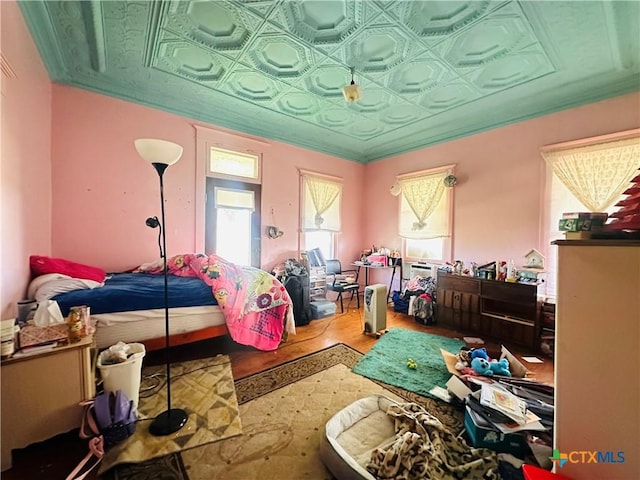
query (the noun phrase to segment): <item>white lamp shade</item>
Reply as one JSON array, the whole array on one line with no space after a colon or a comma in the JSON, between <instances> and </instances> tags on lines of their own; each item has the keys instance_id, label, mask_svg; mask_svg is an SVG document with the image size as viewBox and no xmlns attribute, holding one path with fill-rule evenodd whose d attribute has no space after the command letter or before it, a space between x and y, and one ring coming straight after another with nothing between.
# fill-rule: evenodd
<instances>
[{"instance_id":1,"label":"white lamp shade","mask_svg":"<svg viewBox=\"0 0 640 480\"><path fill-rule=\"evenodd\" d=\"M353 83L344 87L343 88L343 93L344 97L347 102L351 102L359 100L362 96L360 86Z\"/></svg>"},{"instance_id":2,"label":"white lamp shade","mask_svg":"<svg viewBox=\"0 0 640 480\"><path fill-rule=\"evenodd\" d=\"M135 147L139 155L148 162L152 163L166 164L167 166L172 165L180 159L183 151L183 147L177 144L168 141L157 139L138 139L134 141Z\"/></svg>"}]
</instances>

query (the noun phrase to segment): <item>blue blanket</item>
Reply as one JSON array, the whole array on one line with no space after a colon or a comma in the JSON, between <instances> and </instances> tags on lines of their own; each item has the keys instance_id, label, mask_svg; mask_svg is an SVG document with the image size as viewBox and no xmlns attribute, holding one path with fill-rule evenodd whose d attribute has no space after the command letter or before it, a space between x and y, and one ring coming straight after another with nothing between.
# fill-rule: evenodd
<instances>
[{"instance_id":1,"label":"blue blanket","mask_svg":"<svg viewBox=\"0 0 640 480\"><path fill-rule=\"evenodd\" d=\"M89 306L91 314L118 312L164 308L164 275L159 275L140 273L114 273L107 276L104 286L93 289L77 290L57 295L52 299L57 301L64 317L68 315L70 307L74 306L85 305ZM168 295L169 307L183 307L209 305L217 305L210 286L198 278L168 275Z\"/></svg>"}]
</instances>

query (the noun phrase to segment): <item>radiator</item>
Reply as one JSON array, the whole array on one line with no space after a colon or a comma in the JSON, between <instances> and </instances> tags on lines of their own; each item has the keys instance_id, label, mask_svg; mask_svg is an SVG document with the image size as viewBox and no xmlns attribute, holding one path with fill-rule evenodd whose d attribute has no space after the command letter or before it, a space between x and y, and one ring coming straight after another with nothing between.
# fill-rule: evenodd
<instances>
[{"instance_id":1,"label":"radiator","mask_svg":"<svg viewBox=\"0 0 640 480\"><path fill-rule=\"evenodd\" d=\"M383 284L377 284L366 286L364 290L364 333L376 333L382 330L386 329L386 320L387 306L386 302L387 286Z\"/></svg>"}]
</instances>

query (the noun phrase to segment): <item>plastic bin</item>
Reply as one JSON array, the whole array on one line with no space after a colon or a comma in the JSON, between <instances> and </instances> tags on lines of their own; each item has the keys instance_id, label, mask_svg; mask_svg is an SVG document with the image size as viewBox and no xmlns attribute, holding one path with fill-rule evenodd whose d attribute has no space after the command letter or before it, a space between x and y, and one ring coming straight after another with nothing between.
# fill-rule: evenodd
<instances>
[{"instance_id":1,"label":"plastic bin","mask_svg":"<svg viewBox=\"0 0 640 480\"><path fill-rule=\"evenodd\" d=\"M100 353L97 364L102 379L105 391L114 392L121 389L133 403L136 410L138 405L141 376L142 363L145 353L145 348L143 344L139 343L126 344L128 347L128 357L126 361L118 363L108 364L104 361L109 358L110 353L108 349Z\"/></svg>"},{"instance_id":2,"label":"plastic bin","mask_svg":"<svg viewBox=\"0 0 640 480\"><path fill-rule=\"evenodd\" d=\"M319 319L327 317L336 314L336 303L326 300L321 300L319 301L310 302L312 314L313 319Z\"/></svg>"}]
</instances>

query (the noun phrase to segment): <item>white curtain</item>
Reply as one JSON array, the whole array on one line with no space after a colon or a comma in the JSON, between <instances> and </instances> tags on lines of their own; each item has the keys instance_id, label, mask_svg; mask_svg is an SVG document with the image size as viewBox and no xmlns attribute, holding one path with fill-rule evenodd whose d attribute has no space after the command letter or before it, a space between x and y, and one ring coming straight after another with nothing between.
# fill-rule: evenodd
<instances>
[{"instance_id":1,"label":"white curtain","mask_svg":"<svg viewBox=\"0 0 640 480\"><path fill-rule=\"evenodd\" d=\"M640 137L634 137L602 143L571 148L554 150L552 145L548 150L542 150L542 156L551 166L555 174L576 198L582 202L589 212L602 212L608 209L618 199L640 167Z\"/></svg>"},{"instance_id":2,"label":"white curtain","mask_svg":"<svg viewBox=\"0 0 640 480\"><path fill-rule=\"evenodd\" d=\"M449 216L448 195L444 195L445 190L444 179L448 172L439 172L432 174L398 179L402 197L401 202L400 229L400 236L408 238L431 238L449 235ZM405 201L410 210L403 208Z\"/></svg>"},{"instance_id":3,"label":"white curtain","mask_svg":"<svg viewBox=\"0 0 640 480\"><path fill-rule=\"evenodd\" d=\"M340 231L341 224L340 213L342 186L341 182L318 176L308 175L303 175L303 231L317 230Z\"/></svg>"}]
</instances>

